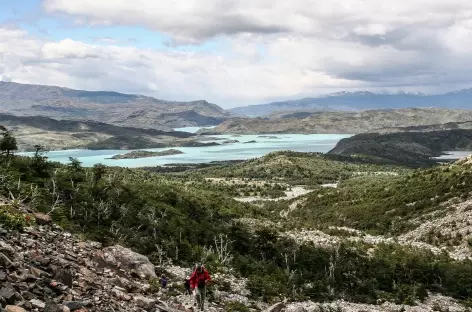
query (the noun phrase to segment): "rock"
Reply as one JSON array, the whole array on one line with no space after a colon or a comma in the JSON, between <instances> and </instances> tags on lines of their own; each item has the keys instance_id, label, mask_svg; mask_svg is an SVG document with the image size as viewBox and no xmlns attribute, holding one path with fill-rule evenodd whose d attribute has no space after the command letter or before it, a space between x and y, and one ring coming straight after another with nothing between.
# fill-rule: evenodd
<instances>
[{"instance_id":1,"label":"rock","mask_svg":"<svg viewBox=\"0 0 472 312\"><path fill-rule=\"evenodd\" d=\"M142 308L147 310L148 311L154 309L156 305L155 301L153 300L140 295L138 295L133 298L137 305Z\"/></svg>"},{"instance_id":2,"label":"rock","mask_svg":"<svg viewBox=\"0 0 472 312\"><path fill-rule=\"evenodd\" d=\"M29 270L30 274L35 277L38 278L39 278L43 275L46 275L46 272L40 270L34 267L30 267Z\"/></svg>"},{"instance_id":3,"label":"rock","mask_svg":"<svg viewBox=\"0 0 472 312\"><path fill-rule=\"evenodd\" d=\"M52 221L51 217L48 215L41 213L34 213L33 215L37 224L42 225L47 225L51 223Z\"/></svg>"},{"instance_id":4,"label":"rock","mask_svg":"<svg viewBox=\"0 0 472 312\"><path fill-rule=\"evenodd\" d=\"M0 281L5 281L6 279L6 273L2 271L0 271Z\"/></svg>"},{"instance_id":5,"label":"rock","mask_svg":"<svg viewBox=\"0 0 472 312\"><path fill-rule=\"evenodd\" d=\"M286 309L286 312L307 312L307 311L304 307L300 306L293 306L295 307L290 307Z\"/></svg>"},{"instance_id":6,"label":"rock","mask_svg":"<svg viewBox=\"0 0 472 312\"><path fill-rule=\"evenodd\" d=\"M29 300L34 299L35 295L30 292L26 291L22 291L24 292L21 292L21 296L26 300Z\"/></svg>"},{"instance_id":7,"label":"rock","mask_svg":"<svg viewBox=\"0 0 472 312\"><path fill-rule=\"evenodd\" d=\"M10 268L14 266L13 262L4 254L0 252L0 266L2 266L6 268Z\"/></svg>"},{"instance_id":8,"label":"rock","mask_svg":"<svg viewBox=\"0 0 472 312\"><path fill-rule=\"evenodd\" d=\"M283 303L279 303L275 304L264 311L265 312L280 312L286 308L286 305Z\"/></svg>"},{"instance_id":9,"label":"rock","mask_svg":"<svg viewBox=\"0 0 472 312\"><path fill-rule=\"evenodd\" d=\"M68 301L63 303L68 309L69 307L70 311L75 311L80 309L86 306L87 304L87 303L79 301Z\"/></svg>"},{"instance_id":10,"label":"rock","mask_svg":"<svg viewBox=\"0 0 472 312\"><path fill-rule=\"evenodd\" d=\"M11 246L3 241L0 241L0 252L4 253L4 254L9 256L10 257L14 257L16 253L15 249Z\"/></svg>"},{"instance_id":11,"label":"rock","mask_svg":"<svg viewBox=\"0 0 472 312\"><path fill-rule=\"evenodd\" d=\"M127 290L129 290L133 287L132 283L128 280L124 278L120 277L115 277L117 278L114 278L110 281L112 285L117 286L123 288Z\"/></svg>"},{"instance_id":12,"label":"rock","mask_svg":"<svg viewBox=\"0 0 472 312\"><path fill-rule=\"evenodd\" d=\"M29 301L34 308L44 309L46 305L45 304L45 303L37 299L32 299Z\"/></svg>"},{"instance_id":13,"label":"rock","mask_svg":"<svg viewBox=\"0 0 472 312\"><path fill-rule=\"evenodd\" d=\"M59 269L56 273L54 278L57 280L70 288L73 286L73 277L72 273L70 269Z\"/></svg>"},{"instance_id":14,"label":"rock","mask_svg":"<svg viewBox=\"0 0 472 312\"><path fill-rule=\"evenodd\" d=\"M7 303L12 304L16 302L14 301L18 301L22 299L21 297L15 290L11 285L6 285L0 289L0 298L4 298Z\"/></svg>"},{"instance_id":15,"label":"rock","mask_svg":"<svg viewBox=\"0 0 472 312\"><path fill-rule=\"evenodd\" d=\"M9 305L5 307L5 312L26 312L26 310L18 306L15 306Z\"/></svg>"},{"instance_id":16,"label":"rock","mask_svg":"<svg viewBox=\"0 0 472 312\"><path fill-rule=\"evenodd\" d=\"M149 278L157 278L154 265L152 264L146 256L137 253L127 248L125 248L119 245L114 246L105 248L100 258L101 258L99 262L104 262L105 266L107 265L111 266L115 268L122 268L129 271L134 270L139 276Z\"/></svg>"}]
</instances>

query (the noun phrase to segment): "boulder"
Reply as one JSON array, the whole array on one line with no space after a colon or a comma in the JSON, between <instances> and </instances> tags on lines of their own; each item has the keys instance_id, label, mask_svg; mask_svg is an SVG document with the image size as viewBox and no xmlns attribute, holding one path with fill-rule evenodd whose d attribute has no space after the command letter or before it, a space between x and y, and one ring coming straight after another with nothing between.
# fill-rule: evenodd
<instances>
[{"instance_id":1,"label":"boulder","mask_svg":"<svg viewBox=\"0 0 472 312\"><path fill-rule=\"evenodd\" d=\"M155 300L144 297L145 296L137 295L139 296L134 296L134 300L138 306L148 311L152 310L155 308L156 304Z\"/></svg>"},{"instance_id":2,"label":"boulder","mask_svg":"<svg viewBox=\"0 0 472 312\"><path fill-rule=\"evenodd\" d=\"M140 277L145 278L157 278L154 265L151 263L147 257L138 253L134 252L130 249L123 247L119 245L109 247L105 248L102 253L101 253L95 257L96 262L103 267L107 267L118 268L124 269L128 271L135 271Z\"/></svg>"},{"instance_id":3,"label":"boulder","mask_svg":"<svg viewBox=\"0 0 472 312\"><path fill-rule=\"evenodd\" d=\"M42 225L46 225L51 224L52 220L52 218L48 215L41 213L34 213L33 215L37 224Z\"/></svg>"},{"instance_id":4,"label":"boulder","mask_svg":"<svg viewBox=\"0 0 472 312\"><path fill-rule=\"evenodd\" d=\"M286 308L286 305L283 303L279 303L275 304L264 311L265 312L280 312Z\"/></svg>"}]
</instances>

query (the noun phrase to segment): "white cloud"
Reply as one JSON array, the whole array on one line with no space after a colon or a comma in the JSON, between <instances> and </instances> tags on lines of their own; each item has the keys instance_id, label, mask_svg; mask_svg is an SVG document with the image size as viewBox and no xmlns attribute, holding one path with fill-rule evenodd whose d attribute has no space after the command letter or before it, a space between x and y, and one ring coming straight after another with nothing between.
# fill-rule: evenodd
<instances>
[{"instance_id":1,"label":"white cloud","mask_svg":"<svg viewBox=\"0 0 472 312\"><path fill-rule=\"evenodd\" d=\"M115 39L103 38L91 44L69 39L57 42L39 40L20 30L0 29L0 73L21 82L57 84L74 88L103 89L149 94L164 99L207 99L225 107L240 104L261 102L268 98L284 98L289 96L331 92L349 88L360 89L439 91L469 84L472 59L472 3L468 0L396 0L341 0L337 1L307 0L278 1L260 0L133 0L85 0L79 1L43 0L43 7L48 14L64 14L77 23L92 25L127 25L140 26L167 34L177 43L201 43L216 38L220 39L218 48L210 52L188 52L146 49L138 49L129 42L116 46Z\"/></svg>"}]
</instances>

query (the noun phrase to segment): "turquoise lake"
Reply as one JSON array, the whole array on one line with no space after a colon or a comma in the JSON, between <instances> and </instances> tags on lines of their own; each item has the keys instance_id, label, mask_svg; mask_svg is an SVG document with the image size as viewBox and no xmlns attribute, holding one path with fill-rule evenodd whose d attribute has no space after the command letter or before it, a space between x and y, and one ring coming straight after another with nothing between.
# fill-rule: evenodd
<instances>
[{"instance_id":1,"label":"turquoise lake","mask_svg":"<svg viewBox=\"0 0 472 312\"><path fill-rule=\"evenodd\" d=\"M237 140L241 143L230 143L217 146L201 147L176 147L185 154L145 158L116 160L108 159L115 155L129 152L131 150L73 150L51 151L47 154L50 160L65 163L69 162L69 157L77 158L81 161L83 166L91 166L100 163L110 166L137 167L163 165L173 163L203 163L215 161L234 160L241 160L263 156L268 153L275 151L289 150L303 152L321 152L326 153L336 145L338 141L352 135L332 134L276 134L272 135L215 135L210 137L216 142L221 143L225 140ZM170 148L159 148L157 149L144 149L150 151L162 151ZM255 141L257 143L244 143L242 142ZM32 155L32 153L23 153L23 155ZM205 138L204 142L209 142L208 138ZM194 131L200 129L187 129Z\"/></svg>"}]
</instances>

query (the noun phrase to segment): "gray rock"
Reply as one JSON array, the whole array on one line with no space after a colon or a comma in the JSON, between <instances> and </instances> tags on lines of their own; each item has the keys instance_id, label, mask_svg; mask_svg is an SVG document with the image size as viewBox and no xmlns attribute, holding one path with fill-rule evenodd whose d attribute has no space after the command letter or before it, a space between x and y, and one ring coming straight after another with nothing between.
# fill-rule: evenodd
<instances>
[{"instance_id":1,"label":"gray rock","mask_svg":"<svg viewBox=\"0 0 472 312\"><path fill-rule=\"evenodd\" d=\"M29 301L34 308L44 309L46 305L45 304L44 302L37 299L32 299Z\"/></svg>"},{"instance_id":2,"label":"gray rock","mask_svg":"<svg viewBox=\"0 0 472 312\"><path fill-rule=\"evenodd\" d=\"M63 303L63 304L72 311L74 311L82 308L86 306L87 306L87 304L86 302L78 301L67 301Z\"/></svg>"},{"instance_id":3,"label":"gray rock","mask_svg":"<svg viewBox=\"0 0 472 312\"><path fill-rule=\"evenodd\" d=\"M102 255L99 256L99 262L104 266L110 266L116 268L122 268L129 271L134 270L139 276L149 278L157 278L154 265L151 263L147 257L138 253L134 252L130 249L123 247L119 245L114 246L105 248Z\"/></svg>"},{"instance_id":4,"label":"gray rock","mask_svg":"<svg viewBox=\"0 0 472 312\"><path fill-rule=\"evenodd\" d=\"M10 304L14 304L16 301L20 301L22 298L11 285L6 285L0 289L0 297L5 299L6 302Z\"/></svg>"},{"instance_id":5,"label":"gray rock","mask_svg":"<svg viewBox=\"0 0 472 312\"><path fill-rule=\"evenodd\" d=\"M55 279L59 281L70 288L73 286L73 277L72 273L70 269L60 269L56 272L55 277Z\"/></svg>"},{"instance_id":6,"label":"gray rock","mask_svg":"<svg viewBox=\"0 0 472 312\"><path fill-rule=\"evenodd\" d=\"M0 266L7 267L5 268L10 268L14 266L14 264L5 254L0 252Z\"/></svg>"},{"instance_id":7,"label":"gray rock","mask_svg":"<svg viewBox=\"0 0 472 312\"><path fill-rule=\"evenodd\" d=\"M16 253L15 249L11 246L3 241L0 241L0 252L4 253L4 254L9 256L10 257L14 257Z\"/></svg>"},{"instance_id":8,"label":"gray rock","mask_svg":"<svg viewBox=\"0 0 472 312\"><path fill-rule=\"evenodd\" d=\"M264 311L265 312L280 312L286 308L286 305L283 303L279 303L275 304Z\"/></svg>"},{"instance_id":9,"label":"gray rock","mask_svg":"<svg viewBox=\"0 0 472 312\"><path fill-rule=\"evenodd\" d=\"M52 301L47 301L45 305L44 312L63 312L63 310L59 305ZM67 308L68 309L70 310L71 309Z\"/></svg>"},{"instance_id":10,"label":"gray rock","mask_svg":"<svg viewBox=\"0 0 472 312\"><path fill-rule=\"evenodd\" d=\"M286 312L307 312L307 311L304 307L300 306L294 306L296 307L291 307L287 308Z\"/></svg>"},{"instance_id":11,"label":"gray rock","mask_svg":"<svg viewBox=\"0 0 472 312\"><path fill-rule=\"evenodd\" d=\"M135 301L138 306L148 311L152 310L156 307L156 303L155 300L144 297L145 296L137 295L139 296L134 296L133 300Z\"/></svg>"}]
</instances>

